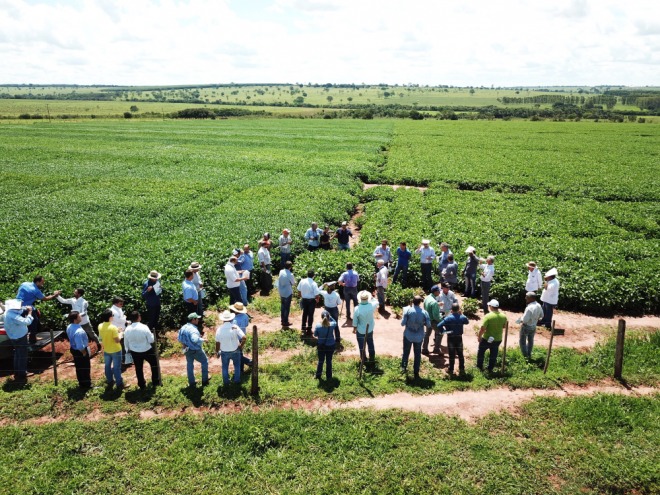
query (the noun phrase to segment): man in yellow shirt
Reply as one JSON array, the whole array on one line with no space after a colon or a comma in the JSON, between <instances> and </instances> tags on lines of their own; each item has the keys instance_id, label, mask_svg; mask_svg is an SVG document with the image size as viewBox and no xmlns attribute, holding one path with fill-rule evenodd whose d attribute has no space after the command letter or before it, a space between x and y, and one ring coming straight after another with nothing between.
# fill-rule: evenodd
<instances>
[{"instance_id":1,"label":"man in yellow shirt","mask_svg":"<svg viewBox=\"0 0 660 495\"><path fill-rule=\"evenodd\" d=\"M101 323L98 328L101 341L103 346L104 352L105 374L107 387L111 387L115 384L120 391L124 387L121 365L122 355L122 348L120 343L123 335L112 321L114 317L113 313L109 308L101 314Z\"/></svg>"},{"instance_id":2,"label":"man in yellow shirt","mask_svg":"<svg viewBox=\"0 0 660 495\"><path fill-rule=\"evenodd\" d=\"M489 313L483 319L478 338L479 344L477 358L477 368L483 371L483 364L486 350L490 350L488 368L488 372L492 372L495 366L499 349L502 339L503 329L507 322L507 317L499 311L499 302L493 298L488 304Z\"/></svg>"}]
</instances>

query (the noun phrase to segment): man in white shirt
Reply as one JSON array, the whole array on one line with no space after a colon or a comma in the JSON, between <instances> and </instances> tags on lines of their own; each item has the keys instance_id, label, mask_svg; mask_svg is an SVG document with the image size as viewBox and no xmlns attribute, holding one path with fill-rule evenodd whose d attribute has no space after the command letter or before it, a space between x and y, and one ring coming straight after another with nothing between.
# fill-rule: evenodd
<instances>
[{"instance_id":1,"label":"man in white shirt","mask_svg":"<svg viewBox=\"0 0 660 495\"><path fill-rule=\"evenodd\" d=\"M198 293L197 304L197 313L203 316L203 308L204 310L203 300L204 292L203 287L203 283L201 279L200 271L202 267L201 263L196 262L192 262L187 269L192 271L193 275L192 282L196 289Z\"/></svg>"},{"instance_id":2,"label":"man in white shirt","mask_svg":"<svg viewBox=\"0 0 660 495\"><path fill-rule=\"evenodd\" d=\"M535 292L542 288L543 280L540 272L537 267L537 263L531 261L526 264L528 271L528 276L525 288L526 292Z\"/></svg>"},{"instance_id":3,"label":"man in white shirt","mask_svg":"<svg viewBox=\"0 0 660 495\"><path fill-rule=\"evenodd\" d=\"M120 297L113 297L113 304L110 309L113 314L113 319L112 324L118 328L119 332L123 332L128 324L127 319L123 311L124 300Z\"/></svg>"},{"instance_id":4,"label":"man in white shirt","mask_svg":"<svg viewBox=\"0 0 660 495\"><path fill-rule=\"evenodd\" d=\"M282 327L289 327L293 324L289 320L290 310L293 294L293 289L295 286L295 279L293 273L292 261L287 261L283 269L280 270L279 277L277 282L281 305L280 304L281 322Z\"/></svg>"},{"instance_id":5,"label":"man in white shirt","mask_svg":"<svg viewBox=\"0 0 660 495\"><path fill-rule=\"evenodd\" d=\"M339 322L339 307L342 301L341 297L338 292L334 290L337 282L327 282L322 285L322 287L327 287L327 290L320 289L320 295L322 295L324 300L324 307L331 317L337 324L335 327L335 340L338 346L339 345L340 339L340 334L338 320Z\"/></svg>"},{"instance_id":6,"label":"man in white shirt","mask_svg":"<svg viewBox=\"0 0 660 495\"><path fill-rule=\"evenodd\" d=\"M531 357L536 329L538 323L543 317L544 313L542 307L536 300L537 294L531 291L526 293L526 299L527 305L522 318L516 321L521 324L519 339L519 343L522 355L529 360Z\"/></svg>"},{"instance_id":7,"label":"man in white shirt","mask_svg":"<svg viewBox=\"0 0 660 495\"><path fill-rule=\"evenodd\" d=\"M377 295L379 306L379 311L385 311L385 290L387 289L389 272L386 265L384 260L379 259L377 263L377 268L378 270L375 276L376 281L376 285Z\"/></svg>"},{"instance_id":8,"label":"man in white shirt","mask_svg":"<svg viewBox=\"0 0 660 495\"><path fill-rule=\"evenodd\" d=\"M316 304L319 298L320 292L316 283L313 279L315 275L314 270L309 270L307 274L307 278L300 280L297 289L299 291L301 298L301 304L303 312L301 327L303 333L309 336L312 334L313 321Z\"/></svg>"},{"instance_id":9,"label":"man in white shirt","mask_svg":"<svg viewBox=\"0 0 660 495\"><path fill-rule=\"evenodd\" d=\"M430 240L423 238L421 247L420 245L415 252L420 255L420 259L422 276L422 285L425 291L429 292L433 284L432 281L432 265L433 261L436 257L435 250L430 245Z\"/></svg>"},{"instance_id":10,"label":"man in white shirt","mask_svg":"<svg viewBox=\"0 0 660 495\"><path fill-rule=\"evenodd\" d=\"M257 253L257 257L260 265L260 283L261 295L268 295L272 289L271 259L271 256L269 251L262 241L258 241L259 249Z\"/></svg>"},{"instance_id":11,"label":"man in white shirt","mask_svg":"<svg viewBox=\"0 0 660 495\"><path fill-rule=\"evenodd\" d=\"M450 314L453 304L458 303L458 300L455 295L453 291L450 290L450 284L447 282L443 282L441 285L441 290L439 294L436 299L439 305L439 311L443 313L446 316Z\"/></svg>"},{"instance_id":12,"label":"man in white shirt","mask_svg":"<svg viewBox=\"0 0 660 495\"><path fill-rule=\"evenodd\" d=\"M222 372L223 382L225 386L230 383L229 374L229 363L232 362L234 370L234 383L240 384L242 364L241 366L242 349L246 341L246 337L241 328L233 323L234 318L234 314L229 311L224 311L219 318L224 322L217 329L215 336L215 348L217 356L221 359L222 365Z\"/></svg>"},{"instance_id":13,"label":"man in white shirt","mask_svg":"<svg viewBox=\"0 0 660 495\"><path fill-rule=\"evenodd\" d=\"M481 272L480 279L481 284L482 306L485 315L488 313L488 301L490 300L489 295L490 288L493 280L495 270L494 267L494 256L488 256L483 264L479 266Z\"/></svg>"},{"instance_id":14,"label":"man in white shirt","mask_svg":"<svg viewBox=\"0 0 660 495\"><path fill-rule=\"evenodd\" d=\"M231 256L225 266L224 271L226 278L226 283L230 296L230 305L234 304L235 302L242 301L240 290L241 282L247 279L242 272L237 271L235 267L237 260L237 256Z\"/></svg>"},{"instance_id":15,"label":"man in white shirt","mask_svg":"<svg viewBox=\"0 0 660 495\"><path fill-rule=\"evenodd\" d=\"M83 298L84 294L84 289L80 288L76 288L74 291L74 297L66 299L57 294L57 299L60 303L72 306L72 311L77 311L81 317L81 326L85 331L89 339L97 344L97 353L100 346L100 342L98 337L94 331L88 316L88 302Z\"/></svg>"},{"instance_id":16,"label":"man in white shirt","mask_svg":"<svg viewBox=\"0 0 660 495\"><path fill-rule=\"evenodd\" d=\"M550 329L551 327L553 312L558 303L558 299L560 284L557 278L558 274L556 267L545 273L545 282L541 297L542 307L544 315L542 321L539 323Z\"/></svg>"},{"instance_id":17,"label":"man in white shirt","mask_svg":"<svg viewBox=\"0 0 660 495\"><path fill-rule=\"evenodd\" d=\"M144 360L148 362L151 368L152 386L155 387L161 385L160 372L157 359L153 345L154 341L154 336L151 330L145 324L141 323L141 316L139 312L134 311L129 314L132 322L126 329L124 333L124 344L126 352L130 352L132 356L139 388L143 390L146 388L146 382L144 376L143 368Z\"/></svg>"},{"instance_id":18,"label":"man in white shirt","mask_svg":"<svg viewBox=\"0 0 660 495\"><path fill-rule=\"evenodd\" d=\"M290 230L285 228L282 232L282 234L279 238L280 265L281 270L285 267L286 262L291 260L291 251L292 239L290 235Z\"/></svg>"}]
</instances>

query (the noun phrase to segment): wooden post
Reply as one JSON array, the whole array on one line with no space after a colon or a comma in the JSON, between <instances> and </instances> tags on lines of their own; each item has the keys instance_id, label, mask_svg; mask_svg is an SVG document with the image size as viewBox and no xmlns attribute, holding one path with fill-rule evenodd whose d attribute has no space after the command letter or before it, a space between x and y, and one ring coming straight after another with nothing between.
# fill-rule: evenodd
<instances>
[{"instance_id":1,"label":"wooden post","mask_svg":"<svg viewBox=\"0 0 660 495\"><path fill-rule=\"evenodd\" d=\"M507 345L508 335L508 329L509 325L507 320L504 329L504 345L502 357L502 366L501 371L503 374L505 370L506 358Z\"/></svg>"},{"instance_id":2,"label":"wooden post","mask_svg":"<svg viewBox=\"0 0 660 495\"><path fill-rule=\"evenodd\" d=\"M614 378L621 380L622 376L623 358L624 352L625 334L626 324L625 320L619 318L616 343L615 358Z\"/></svg>"},{"instance_id":3,"label":"wooden post","mask_svg":"<svg viewBox=\"0 0 660 495\"><path fill-rule=\"evenodd\" d=\"M551 353L553 343L555 326L555 320L552 320L551 329L551 335L547 354L546 361L544 367L544 374L546 374L549 364Z\"/></svg>"},{"instance_id":4,"label":"wooden post","mask_svg":"<svg viewBox=\"0 0 660 495\"><path fill-rule=\"evenodd\" d=\"M258 374L258 333L257 326L253 324L252 333L252 359L251 382L251 395L255 397L259 395Z\"/></svg>"},{"instance_id":5,"label":"wooden post","mask_svg":"<svg viewBox=\"0 0 660 495\"><path fill-rule=\"evenodd\" d=\"M365 331L365 336L362 350L361 355L359 370L359 378L361 381L363 372L364 362L366 358L367 338L368 333L369 329L369 325L367 323Z\"/></svg>"},{"instance_id":6,"label":"wooden post","mask_svg":"<svg viewBox=\"0 0 660 495\"><path fill-rule=\"evenodd\" d=\"M162 386L162 374L160 364L159 353L158 340L158 336L156 330L152 330L154 337L154 347L156 358L157 366L159 377L159 381L156 385Z\"/></svg>"},{"instance_id":7,"label":"wooden post","mask_svg":"<svg viewBox=\"0 0 660 495\"><path fill-rule=\"evenodd\" d=\"M55 350L54 333L51 325L49 332L50 330L51 346L51 355L53 367L54 381L54 383L57 387L58 383L57 364L56 352Z\"/></svg>"}]
</instances>

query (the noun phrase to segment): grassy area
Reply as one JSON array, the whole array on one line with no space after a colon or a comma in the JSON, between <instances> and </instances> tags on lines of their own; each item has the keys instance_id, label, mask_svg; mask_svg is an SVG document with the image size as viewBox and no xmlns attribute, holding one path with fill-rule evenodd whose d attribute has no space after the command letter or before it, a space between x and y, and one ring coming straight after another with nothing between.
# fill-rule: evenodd
<instances>
[{"instance_id":1,"label":"grassy area","mask_svg":"<svg viewBox=\"0 0 660 495\"><path fill-rule=\"evenodd\" d=\"M492 415L474 425L452 418L395 412L337 411L327 414L279 411L141 421L127 418L88 423L76 420L41 426L10 426L0 429L0 451L4 456L0 468L0 492L7 494L112 493L197 494L236 492L259 493L356 493L511 494L532 493L555 494L651 494L660 492L660 397L639 398L601 395L570 399L537 399L524 406L519 418L508 414Z\"/></svg>"},{"instance_id":2,"label":"grassy area","mask_svg":"<svg viewBox=\"0 0 660 495\"><path fill-rule=\"evenodd\" d=\"M404 391L416 394L443 393L461 390L482 390L503 386L514 388L557 388L564 384L583 385L610 377L613 371L614 341L610 340L587 353L567 348L558 348L553 351L551 365L546 376L541 372L547 350L535 347L532 361L528 363L516 349L507 353L507 370L503 375L498 372L490 376L470 367L464 376L450 377L427 362L423 363L420 381L400 373L400 359L385 357L378 358L375 369L369 370L362 381L357 379L358 359L337 356L333 361L334 378L331 382L313 380L316 358L314 350L307 348L284 363L262 365L259 374L260 396L256 399L249 395L249 377L244 377L242 386L223 387L221 376L213 376L209 387L189 390L185 376L165 376L163 387L141 391L133 389L121 393L100 388L85 393L79 390L75 382L66 381L58 387L49 382L32 382L24 389L16 389L7 381L0 392L0 416L17 420L43 416L56 416L66 414L78 416L96 410L110 414L118 412L134 413L140 410L158 408L178 410L190 406L215 408L235 404L246 406L257 404L276 405L290 401L317 399L343 401ZM660 331L650 334L631 335L627 338L623 375L629 385L646 385L657 386L660 382ZM270 347L296 345L295 338L284 333L261 344Z\"/></svg>"}]
</instances>

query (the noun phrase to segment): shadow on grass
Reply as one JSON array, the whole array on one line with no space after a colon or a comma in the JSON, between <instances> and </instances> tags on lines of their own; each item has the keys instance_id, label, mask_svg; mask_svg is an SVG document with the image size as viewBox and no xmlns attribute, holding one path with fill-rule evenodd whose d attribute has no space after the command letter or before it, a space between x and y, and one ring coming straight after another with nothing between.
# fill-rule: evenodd
<instances>
[{"instance_id":1,"label":"shadow on grass","mask_svg":"<svg viewBox=\"0 0 660 495\"><path fill-rule=\"evenodd\" d=\"M474 379L474 373L470 372L465 373L464 371L464 373L454 374L448 374L445 378L445 380L460 382L464 382L468 383L473 381Z\"/></svg>"},{"instance_id":2,"label":"shadow on grass","mask_svg":"<svg viewBox=\"0 0 660 495\"><path fill-rule=\"evenodd\" d=\"M15 381L12 377L11 379L6 380L1 389L5 392L12 393L21 390L29 389L31 384L27 381Z\"/></svg>"},{"instance_id":3,"label":"shadow on grass","mask_svg":"<svg viewBox=\"0 0 660 495\"><path fill-rule=\"evenodd\" d=\"M200 407L204 404L202 399L204 392L203 388L196 386L190 387L192 386L185 386L180 389L181 393L191 402L194 407Z\"/></svg>"},{"instance_id":4,"label":"shadow on grass","mask_svg":"<svg viewBox=\"0 0 660 495\"><path fill-rule=\"evenodd\" d=\"M76 386L71 388L67 388L66 393L68 400L73 401L80 401L86 398L87 394L92 388L81 388L80 386Z\"/></svg>"},{"instance_id":5,"label":"shadow on grass","mask_svg":"<svg viewBox=\"0 0 660 495\"><path fill-rule=\"evenodd\" d=\"M326 392L331 392L338 388L341 382L338 378L333 377L329 380L325 380L321 379L318 383L318 387Z\"/></svg>"},{"instance_id":6,"label":"shadow on grass","mask_svg":"<svg viewBox=\"0 0 660 495\"><path fill-rule=\"evenodd\" d=\"M149 386L144 389L136 389L129 391L124 394L126 401L133 404L149 402L155 394L156 388L152 386Z\"/></svg>"},{"instance_id":7,"label":"shadow on grass","mask_svg":"<svg viewBox=\"0 0 660 495\"><path fill-rule=\"evenodd\" d=\"M448 365L447 357L448 355L447 347L443 348L442 346L440 347L442 354L428 354L429 363L435 368L440 369L445 369Z\"/></svg>"},{"instance_id":8,"label":"shadow on grass","mask_svg":"<svg viewBox=\"0 0 660 495\"><path fill-rule=\"evenodd\" d=\"M242 383L237 383L231 382L225 385L224 384L217 387L217 393L218 397L225 399L231 400L235 400L241 398L247 398L249 394L247 390L243 388Z\"/></svg>"},{"instance_id":9,"label":"shadow on grass","mask_svg":"<svg viewBox=\"0 0 660 495\"><path fill-rule=\"evenodd\" d=\"M99 396L101 400L106 401L115 401L119 399L123 394L123 390L120 390L115 387L111 387L105 386L103 393Z\"/></svg>"},{"instance_id":10,"label":"shadow on grass","mask_svg":"<svg viewBox=\"0 0 660 495\"><path fill-rule=\"evenodd\" d=\"M418 378L406 376L406 385L407 385L413 388L426 389L433 389L436 383L435 380L423 377L416 377Z\"/></svg>"}]
</instances>

